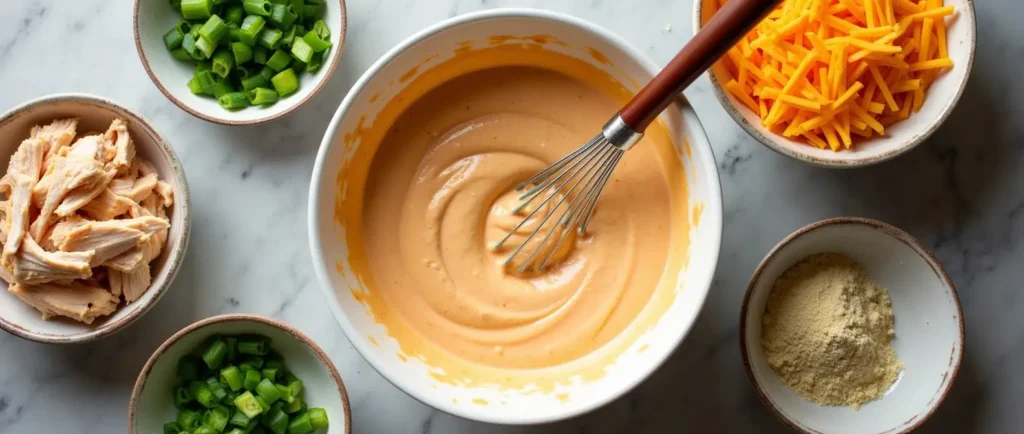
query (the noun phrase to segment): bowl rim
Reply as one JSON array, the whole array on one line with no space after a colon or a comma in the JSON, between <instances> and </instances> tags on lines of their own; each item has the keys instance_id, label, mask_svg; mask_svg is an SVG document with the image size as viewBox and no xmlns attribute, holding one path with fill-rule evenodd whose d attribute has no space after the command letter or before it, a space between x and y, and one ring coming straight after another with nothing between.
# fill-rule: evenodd
<instances>
[{"instance_id":1,"label":"bowl rim","mask_svg":"<svg viewBox=\"0 0 1024 434\"><path fill-rule=\"evenodd\" d=\"M705 306L716 268L722 240L722 193L717 164L705 130L693 107L681 93L678 98L681 113L695 138L689 145L702 148L698 158L693 159L695 165L707 170L708 191L704 209L719 217L713 222L702 218L712 224L712 238L707 256L715 258L699 278L707 277L707 284L695 301L699 303L692 322L679 330L678 335L673 337L670 349L653 357L657 358L649 370L636 375L620 389L582 407L556 415L541 417L530 415L497 415L473 412L428 394L421 394L408 387L391 371L383 368L383 364L364 337L358 333L340 306L340 302L334 292L328 272L323 265L324 259L319 231L319 198L322 193L319 181L323 176L325 160L342 120L361 91L392 60L413 46L438 33L463 24L491 19L518 18L548 20L572 26L610 44L632 59L653 75L662 69L643 52L630 45L625 39L599 25L567 14L540 9L518 8L499 8L463 14L434 24L413 34L382 55L353 85L330 121L318 151L311 177L307 219L309 242L314 269L321 291L327 299L335 319L358 352L381 376L397 388L420 402L440 411L460 417L483 422L510 425L531 425L558 421L581 415L599 408L624 395L646 380L666 362L692 330Z\"/></svg>"},{"instance_id":2,"label":"bowl rim","mask_svg":"<svg viewBox=\"0 0 1024 434\"><path fill-rule=\"evenodd\" d=\"M937 399L932 400L928 405L926 413L917 421L892 434L907 434L915 430L933 415L948 395L957 376L963 359L965 340L965 329L962 306L955 286L942 265L930 250L910 234L888 223L863 217L836 217L811 223L793 232L778 243L768 252L757 266L750 279L741 305L739 323L739 344L744 368L747 377L761 402L781 421L794 431L807 434L821 434L815 431L807 430L785 414L772 402L754 374L747 348L748 337L746 331L749 302L765 268L774 259L776 254L800 237L819 229L831 226L847 226L851 225L866 226L885 233L910 247L926 261L952 296L957 314L959 332L957 338L961 349L956 360L952 360L946 374L949 380L939 394Z\"/></svg>"},{"instance_id":3,"label":"bowl rim","mask_svg":"<svg viewBox=\"0 0 1024 434\"><path fill-rule=\"evenodd\" d=\"M749 123L740 111L742 109L731 102L728 95L712 72L710 68L704 73L710 82L712 91L720 105L739 126L749 135L774 152L817 167L840 169L847 169L874 165L893 159L910 151L926 141L950 116L965 90L973 69L977 42L977 30L974 0L966 0L967 6L964 12L967 17L969 35L968 58L964 75L951 99L938 116L923 126L925 131L891 150L876 156L857 158L847 158L839 160L829 160L817 158L801 151L788 148L765 134L757 127ZM701 17L703 0L693 0L692 28L695 35L702 27Z\"/></svg>"},{"instance_id":4,"label":"bowl rim","mask_svg":"<svg viewBox=\"0 0 1024 434\"><path fill-rule=\"evenodd\" d=\"M323 76L315 85L311 93L283 111L279 113L248 120L232 120L213 115L206 114L194 109L183 101L173 96L161 82L152 69L143 49L139 29L139 5L142 0L134 0L133 11L133 33L137 54L148 76L162 94L169 100L183 110L197 118L213 123L230 126L248 126L264 124L287 116L318 95L331 79L339 63L343 53L347 37L347 12L345 0L338 0L340 17L340 25L339 42L334 57Z\"/></svg>"},{"instance_id":5,"label":"bowl rim","mask_svg":"<svg viewBox=\"0 0 1024 434\"><path fill-rule=\"evenodd\" d=\"M182 234L177 244L171 247L168 252L166 281L158 288L150 287L147 291L156 291L155 295L147 302L142 304L122 318L107 322L89 331L65 336L52 335L29 330L0 317L0 329L25 340L50 344L69 344L91 342L111 335L129 326L154 307L170 288L182 264L189 243L191 224L191 206L189 189L183 168L173 148L145 117L121 104L110 99L86 93L57 93L39 97L20 104L0 115L0 126L6 123L32 108L58 102L80 102L126 113L132 122L138 125L151 136L169 165L178 189L175 202L179 207L177 211L183 213L182 224Z\"/></svg>"},{"instance_id":6,"label":"bowl rim","mask_svg":"<svg viewBox=\"0 0 1024 434\"><path fill-rule=\"evenodd\" d=\"M142 388L148 379L149 374L156 362L165 352L182 338L191 333L206 326L230 322L256 322L276 328L290 335L307 346L327 369L334 380L343 403L345 418L345 434L351 434L352 421L350 403L346 388L340 375L330 358L311 338L296 328L280 320L261 315L242 313L235 313L212 316L192 323L172 335L161 344L148 359L139 374L133 387L129 401L128 428L128 434L136 434L135 421L135 415Z\"/></svg>"}]
</instances>

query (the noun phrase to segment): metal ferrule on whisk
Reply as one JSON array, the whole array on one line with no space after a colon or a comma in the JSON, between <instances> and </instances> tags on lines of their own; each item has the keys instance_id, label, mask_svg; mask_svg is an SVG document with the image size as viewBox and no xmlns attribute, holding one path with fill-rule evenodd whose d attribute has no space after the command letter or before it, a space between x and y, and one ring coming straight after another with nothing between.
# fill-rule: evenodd
<instances>
[{"instance_id":1,"label":"metal ferrule on whisk","mask_svg":"<svg viewBox=\"0 0 1024 434\"><path fill-rule=\"evenodd\" d=\"M625 123L620 115L617 114L605 124L602 129L602 134L607 141L613 145L624 151L628 150L634 145L643 137L643 133L635 131Z\"/></svg>"},{"instance_id":2,"label":"metal ferrule on whisk","mask_svg":"<svg viewBox=\"0 0 1024 434\"><path fill-rule=\"evenodd\" d=\"M539 259L537 270L543 270L551 258L566 241L573 229L583 236L591 219L599 197L624 152L637 143L644 136L626 125L618 114L603 126L601 133L582 146L515 187L517 191L527 190L519 196L520 204L512 211L518 213L536 200L540 199L533 210L503 238L493 248L498 249L539 212L545 209L546 214L536 217L542 219L530 233L505 261L505 265L509 265L531 240L540 234L544 237L518 269L521 274ZM539 258L549 243L554 243L546 256ZM550 220L557 214L556 220Z\"/></svg>"}]
</instances>

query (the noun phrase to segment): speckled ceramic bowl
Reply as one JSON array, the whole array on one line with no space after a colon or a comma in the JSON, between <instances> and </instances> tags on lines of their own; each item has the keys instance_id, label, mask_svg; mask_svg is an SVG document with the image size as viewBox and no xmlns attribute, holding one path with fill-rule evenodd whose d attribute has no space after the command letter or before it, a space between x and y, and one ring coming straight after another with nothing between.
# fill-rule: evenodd
<instances>
[{"instance_id":1,"label":"speckled ceramic bowl","mask_svg":"<svg viewBox=\"0 0 1024 434\"><path fill-rule=\"evenodd\" d=\"M811 224L791 234L769 252L753 274L742 307L740 322L740 344L746 371L757 393L766 406L794 430L805 433L868 434L885 434L908 433L925 421L941 403L952 386L963 356L964 324L961 307L954 286L938 261L921 243L905 232L882 222L859 218L836 218ZM762 319L767 299L775 280L787 269L810 255L825 252L843 253L864 266L870 277L888 290L893 306L895 329L894 349L904 368L892 388L880 399L867 403L857 410L847 407L821 406L803 399L785 385L768 364L761 345Z\"/></svg>"},{"instance_id":2,"label":"speckled ceramic bowl","mask_svg":"<svg viewBox=\"0 0 1024 434\"><path fill-rule=\"evenodd\" d=\"M403 355L397 343L357 296L366 289L365 280L351 271L362 249L347 244L345 234L361 228L338 220L335 206L357 211L362 207L359 181L348 181L339 174L364 174L368 171L370 158L352 158L358 152L378 144L355 138L359 130L375 123L390 100L402 97L404 88L438 65L467 50L501 45L520 46L527 40L545 50L556 52L590 63L634 91L651 79L660 68L609 30L564 14L529 9L499 9L460 16L420 31L387 53L358 80L332 119L316 158L309 196L309 234L315 272L330 308L354 347L384 377L415 398L445 412L472 419L501 424L529 424L555 421L590 411L626 393L650 375L670 355L693 327L711 285L721 240L722 206L717 168L707 137L692 107L680 98L661 114L686 174L688 197L680 198L692 212L687 251L689 262L680 273L677 286L668 289L674 298L651 310L665 308L654 325L621 347L623 352L602 368L600 379L582 380L585 361L553 369L551 391L537 387L503 388L484 380L468 385L438 377L439 368L426 364L414 354Z\"/></svg>"},{"instance_id":3,"label":"speckled ceramic bowl","mask_svg":"<svg viewBox=\"0 0 1024 434\"><path fill-rule=\"evenodd\" d=\"M59 344L91 341L107 336L129 325L151 309L169 288L182 263L189 239L191 216L189 191L184 172L173 149L145 118L117 103L100 97L84 94L55 94L33 100L11 109L0 117L0 167L5 173L9 159L23 140L28 138L30 130L35 125L46 124L58 118L79 117L79 133L90 131L105 131L114 118L123 118L128 124L130 136L135 144L137 153L154 164L161 178L174 188L174 203L169 212L171 224L163 254L152 263L152 285L140 299L130 304L120 306L113 315L98 319L91 326L61 318L43 320L39 312L6 291L8 285L0 280L0 328L17 336L34 341Z\"/></svg>"},{"instance_id":4,"label":"speckled ceramic bowl","mask_svg":"<svg viewBox=\"0 0 1024 434\"><path fill-rule=\"evenodd\" d=\"M128 434L160 433L164 424L175 420L178 412L173 402L176 373L178 361L215 334L260 334L270 338L272 348L283 356L285 364L294 375L303 381L303 397L308 406L325 408L329 419L328 429L317 434L351 434L351 413L348 395L340 375L324 351L310 338L295 328L283 322L264 316L245 314L227 314L204 319L187 326L166 340L146 362L134 386L130 400L128 416Z\"/></svg>"},{"instance_id":5,"label":"speckled ceramic bowl","mask_svg":"<svg viewBox=\"0 0 1024 434\"><path fill-rule=\"evenodd\" d=\"M707 73L715 95L728 114L750 135L769 148L781 154L815 166L839 168L850 168L870 165L889 160L909 151L926 140L949 116L964 90L972 68L976 42L976 26L973 0L945 0L945 4L954 6L957 15L947 19L948 55L954 63L954 67L939 76L930 87L920 111L912 114L909 118L887 127L885 136L868 139L858 138L851 149L837 152L792 140L769 131L762 126L759 116L744 105L723 88L724 79L714 67ZM713 15L715 0L694 0L693 27L695 33Z\"/></svg>"},{"instance_id":6,"label":"speckled ceramic bowl","mask_svg":"<svg viewBox=\"0 0 1024 434\"><path fill-rule=\"evenodd\" d=\"M345 0L329 0L324 2L327 8L324 18L331 32L330 39L333 45L323 66L314 74L305 73L299 74L300 87L297 92L268 107L251 107L234 111L223 109L214 98L196 96L187 88L187 83L193 76L193 64L176 60L171 56L162 39L164 34L182 20L181 13L170 7L168 1L134 0L133 29L138 54L147 73L154 83L167 98L183 110L201 119L219 124L238 126L263 124L286 116L313 98L327 84L337 67L344 47L347 24Z\"/></svg>"}]
</instances>

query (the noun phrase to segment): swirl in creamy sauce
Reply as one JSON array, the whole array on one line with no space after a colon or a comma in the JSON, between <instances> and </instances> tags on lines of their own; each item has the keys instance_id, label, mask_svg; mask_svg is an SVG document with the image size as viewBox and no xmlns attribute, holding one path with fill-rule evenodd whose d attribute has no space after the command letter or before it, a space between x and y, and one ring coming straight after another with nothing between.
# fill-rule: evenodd
<instances>
[{"instance_id":1,"label":"swirl in creamy sauce","mask_svg":"<svg viewBox=\"0 0 1024 434\"><path fill-rule=\"evenodd\" d=\"M545 271L518 275L503 265L510 251L508 247L495 251L491 247L524 217L510 212L518 203L510 191L517 184L590 139L618 105L613 99L583 82L554 71L534 67L503 66L462 74L436 87L410 105L389 128L372 160L363 201L361 234L374 289L397 317L429 344L459 358L491 367L531 369L555 366L584 357L620 334L637 317L661 283L678 275L678 264L668 260L678 222L673 217L672 165L665 162L648 139L626 153L604 191L586 236L571 238L556 251ZM518 247L531 222L506 244Z\"/></svg>"}]
</instances>

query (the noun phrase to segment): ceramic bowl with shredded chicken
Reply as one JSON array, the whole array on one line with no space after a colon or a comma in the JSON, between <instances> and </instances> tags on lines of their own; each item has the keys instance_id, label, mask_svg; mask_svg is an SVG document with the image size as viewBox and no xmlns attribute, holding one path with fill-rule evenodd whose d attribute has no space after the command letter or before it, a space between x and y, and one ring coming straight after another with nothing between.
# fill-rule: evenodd
<instances>
[{"instance_id":1,"label":"ceramic bowl with shredded chicken","mask_svg":"<svg viewBox=\"0 0 1024 434\"><path fill-rule=\"evenodd\" d=\"M13 110L0 119L0 152L10 157L0 182L0 276L7 290L0 292L0 327L21 337L39 341L63 343L95 339L122 328L146 311L169 285L181 260L187 240L188 193L183 174L172 150L142 118L109 101L82 95L60 95L36 100Z\"/></svg>"}]
</instances>

